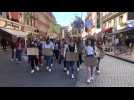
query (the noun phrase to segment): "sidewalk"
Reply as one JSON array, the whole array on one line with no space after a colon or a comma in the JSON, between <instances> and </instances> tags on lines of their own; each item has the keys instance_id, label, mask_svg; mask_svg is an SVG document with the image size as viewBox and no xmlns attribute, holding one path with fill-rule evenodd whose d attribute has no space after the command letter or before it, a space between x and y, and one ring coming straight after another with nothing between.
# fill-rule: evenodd
<instances>
[{"instance_id":1,"label":"sidewalk","mask_svg":"<svg viewBox=\"0 0 134 100\"><path fill-rule=\"evenodd\" d=\"M113 57L123 60L129 62L134 63L134 53L133 51L132 55L130 55L123 53L125 54L116 55L112 52L108 53L108 51L106 54Z\"/></svg>"}]
</instances>

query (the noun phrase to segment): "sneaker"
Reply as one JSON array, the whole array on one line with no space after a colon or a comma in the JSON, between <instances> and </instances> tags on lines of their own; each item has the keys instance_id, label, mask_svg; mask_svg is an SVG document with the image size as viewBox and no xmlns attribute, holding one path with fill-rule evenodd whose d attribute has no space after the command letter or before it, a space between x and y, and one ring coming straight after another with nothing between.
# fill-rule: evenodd
<instances>
[{"instance_id":1,"label":"sneaker","mask_svg":"<svg viewBox=\"0 0 134 100\"><path fill-rule=\"evenodd\" d=\"M81 70L79 69L81 68L77 68L77 71Z\"/></svg>"},{"instance_id":2,"label":"sneaker","mask_svg":"<svg viewBox=\"0 0 134 100\"><path fill-rule=\"evenodd\" d=\"M90 80L94 80L94 77L91 77Z\"/></svg>"},{"instance_id":3,"label":"sneaker","mask_svg":"<svg viewBox=\"0 0 134 100\"><path fill-rule=\"evenodd\" d=\"M67 75L69 75L69 71L67 71Z\"/></svg>"},{"instance_id":4,"label":"sneaker","mask_svg":"<svg viewBox=\"0 0 134 100\"><path fill-rule=\"evenodd\" d=\"M36 70L39 71L39 67L37 65Z\"/></svg>"},{"instance_id":5,"label":"sneaker","mask_svg":"<svg viewBox=\"0 0 134 100\"><path fill-rule=\"evenodd\" d=\"M31 70L31 74L32 74L36 71L33 70Z\"/></svg>"},{"instance_id":6,"label":"sneaker","mask_svg":"<svg viewBox=\"0 0 134 100\"><path fill-rule=\"evenodd\" d=\"M66 69L68 68L64 68L64 71L68 70Z\"/></svg>"},{"instance_id":7,"label":"sneaker","mask_svg":"<svg viewBox=\"0 0 134 100\"><path fill-rule=\"evenodd\" d=\"M72 79L76 78L75 77L73 73L72 75Z\"/></svg>"},{"instance_id":8,"label":"sneaker","mask_svg":"<svg viewBox=\"0 0 134 100\"><path fill-rule=\"evenodd\" d=\"M49 67L49 66L47 66L46 68L48 71Z\"/></svg>"},{"instance_id":9,"label":"sneaker","mask_svg":"<svg viewBox=\"0 0 134 100\"><path fill-rule=\"evenodd\" d=\"M50 67L48 70L50 73L52 71Z\"/></svg>"},{"instance_id":10,"label":"sneaker","mask_svg":"<svg viewBox=\"0 0 134 100\"><path fill-rule=\"evenodd\" d=\"M88 79L87 81L88 85L91 81L91 79Z\"/></svg>"},{"instance_id":11,"label":"sneaker","mask_svg":"<svg viewBox=\"0 0 134 100\"><path fill-rule=\"evenodd\" d=\"M99 71L98 69L97 74L100 74L100 70Z\"/></svg>"}]
</instances>

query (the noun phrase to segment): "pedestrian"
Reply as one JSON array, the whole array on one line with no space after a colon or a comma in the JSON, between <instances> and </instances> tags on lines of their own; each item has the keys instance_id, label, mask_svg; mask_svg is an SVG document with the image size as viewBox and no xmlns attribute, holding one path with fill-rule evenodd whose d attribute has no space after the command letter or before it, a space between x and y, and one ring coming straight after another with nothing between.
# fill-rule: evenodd
<instances>
[{"instance_id":1,"label":"pedestrian","mask_svg":"<svg viewBox=\"0 0 134 100\"><path fill-rule=\"evenodd\" d=\"M73 61L66 61L67 65L67 75L71 74L71 78L74 79L75 78L74 73L75 70L74 65L75 62ZM75 44L73 40L74 39L70 39L68 47L66 50L66 52L76 53L75 52Z\"/></svg>"},{"instance_id":2,"label":"pedestrian","mask_svg":"<svg viewBox=\"0 0 134 100\"><path fill-rule=\"evenodd\" d=\"M43 66L43 61L42 60L43 56L42 52L43 54L42 45L43 45L41 40L39 38L37 44L39 51L39 57L38 62L40 66Z\"/></svg>"},{"instance_id":3,"label":"pedestrian","mask_svg":"<svg viewBox=\"0 0 134 100\"><path fill-rule=\"evenodd\" d=\"M11 61L14 61L15 59L15 51L16 53L15 46L15 42L12 38L11 44L10 42L11 50Z\"/></svg>"},{"instance_id":4,"label":"pedestrian","mask_svg":"<svg viewBox=\"0 0 134 100\"><path fill-rule=\"evenodd\" d=\"M69 73L67 70L67 64L66 57L66 53L68 49L68 44L69 46L67 39L64 41L64 49L63 53L64 61L64 71L67 72L68 75Z\"/></svg>"},{"instance_id":5,"label":"pedestrian","mask_svg":"<svg viewBox=\"0 0 134 100\"><path fill-rule=\"evenodd\" d=\"M44 57L46 61L46 68L50 73L52 70L52 59L53 55L54 54L50 54L51 55L44 55ZM53 50L54 48L49 39L47 39L46 42L43 43L43 49L48 49L52 51L52 53L53 53Z\"/></svg>"},{"instance_id":6,"label":"pedestrian","mask_svg":"<svg viewBox=\"0 0 134 100\"><path fill-rule=\"evenodd\" d=\"M54 55L54 39L50 39L50 44L53 52L53 56L52 54L50 58L51 60L51 68L53 66L54 60L53 61Z\"/></svg>"},{"instance_id":7,"label":"pedestrian","mask_svg":"<svg viewBox=\"0 0 134 100\"><path fill-rule=\"evenodd\" d=\"M35 68L38 72L39 71L38 60L38 56L36 55L29 55L30 62L31 66L31 73L32 75L35 71ZM32 40L29 46L29 48L37 48L37 42Z\"/></svg>"},{"instance_id":8,"label":"pedestrian","mask_svg":"<svg viewBox=\"0 0 134 100\"><path fill-rule=\"evenodd\" d=\"M61 40L60 43L60 55L59 60L59 64L61 64L61 63L64 59L64 40Z\"/></svg>"},{"instance_id":9,"label":"pedestrian","mask_svg":"<svg viewBox=\"0 0 134 100\"><path fill-rule=\"evenodd\" d=\"M59 52L60 46L58 41L56 41L54 47L54 55L56 58L57 63L58 62L59 56Z\"/></svg>"},{"instance_id":10,"label":"pedestrian","mask_svg":"<svg viewBox=\"0 0 134 100\"><path fill-rule=\"evenodd\" d=\"M97 57L97 61L96 72L98 74L100 74L100 61L104 56L104 51L102 45L104 44L100 41L98 41L96 42L95 51L95 56Z\"/></svg>"},{"instance_id":11,"label":"pedestrian","mask_svg":"<svg viewBox=\"0 0 134 100\"><path fill-rule=\"evenodd\" d=\"M87 83L88 83L92 82L90 81L94 79L94 74L95 60L96 62L94 55L95 55L95 51L93 47L91 45L91 41L86 41L85 51L86 55L86 64L88 73L87 74Z\"/></svg>"},{"instance_id":12,"label":"pedestrian","mask_svg":"<svg viewBox=\"0 0 134 100\"><path fill-rule=\"evenodd\" d=\"M24 46L24 44L21 39L22 38L18 38L17 42L16 43L16 59L18 62L19 64L22 60L22 54Z\"/></svg>"},{"instance_id":13,"label":"pedestrian","mask_svg":"<svg viewBox=\"0 0 134 100\"><path fill-rule=\"evenodd\" d=\"M1 41L1 45L4 51L5 51L7 46L7 42L5 38L2 38Z\"/></svg>"}]
</instances>

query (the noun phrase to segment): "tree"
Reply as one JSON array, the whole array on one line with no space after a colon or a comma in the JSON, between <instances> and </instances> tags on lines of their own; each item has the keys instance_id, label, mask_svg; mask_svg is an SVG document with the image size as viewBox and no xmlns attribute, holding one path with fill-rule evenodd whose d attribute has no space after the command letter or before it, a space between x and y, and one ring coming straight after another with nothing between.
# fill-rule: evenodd
<instances>
[{"instance_id":1,"label":"tree","mask_svg":"<svg viewBox=\"0 0 134 100\"><path fill-rule=\"evenodd\" d=\"M55 33L60 33L61 29L61 26L59 24L53 23L50 25L49 31L48 29L48 32Z\"/></svg>"}]
</instances>

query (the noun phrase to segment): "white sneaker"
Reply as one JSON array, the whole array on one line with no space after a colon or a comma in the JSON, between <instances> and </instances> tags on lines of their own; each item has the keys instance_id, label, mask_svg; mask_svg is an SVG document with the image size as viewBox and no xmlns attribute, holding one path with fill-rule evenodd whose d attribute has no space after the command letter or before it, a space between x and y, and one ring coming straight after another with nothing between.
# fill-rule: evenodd
<instances>
[{"instance_id":1,"label":"white sneaker","mask_svg":"<svg viewBox=\"0 0 134 100\"><path fill-rule=\"evenodd\" d=\"M68 68L64 68L64 71L68 70L66 69Z\"/></svg>"},{"instance_id":2,"label":"white sneaker","mask_svg":"<svg viewBox=\"0 0 134 100\"><path fill-rule=\"evenodd\" d=\"M31 70L31 74L32 74L36 71L33 70Z\"/></svg>"},{"instance_id":3,"label":"white sneaker","mask_svg":"<svg viewBox=\"0 0 134 100\"><path fill-rule=\"evenodd\" d=\"M99 71L98 69L97 74L100 74L100 70Z\"/></svg>"},{"instance_id":4,"label":"white sneaker","mask_svg":"<svg viewBox=\"0 0 134 100\"><path fill-rule=\"evenodd\" d=\"M39 67L37 65L36 70L39 71Z\"/></svg>"},{"instance_id":5,"label":"white sneaker","mask_svg":"<svg viewBox=\"0 0 134 100\"><path fill-rule=\"evenodd\" d=\"M75 77L73 73L72 75L72 79L76 78Z\"/></svg>"},{"instance_id":6,"label":"white sneaker","mask_svg":"<svg viewBox=\"0 0 134 100\"><path fill-rule=\"evenodd\" d=\"M52 71L49 67L48 71L51 72Z\"/></svg>"},{"instance_id":7,"label":"white sneaker","mask_svg":"<svg viewBox=\"0 0 134 100\"><path fill-rule=\"evenodd\" d=\"M67 75L69 75L69 71L67 69Z\"/></svg>"},{"instance_id":8,"label":"white sneaker","mask_svg":"<svg viewBox=\"0 0 134 100\"><path fill-rule=\"evenodd\" d=\"M89 79L88 78L87 83L90 83L91 81L91 79Z\"/></svg>"},{"instance_id":9,"label":"white sneaker","mask_svg":"<svg viewBox=\"0 0 134 100\"><path fill-rule=\"evenodd\" d=\"M89 78L92 80L94 80L94 77Z\"/></svg>"},{"instance_id":10,"label":"white sneaker","mask_svg":"<svg viewBox=\"0 0 134 100\"><path fill-rule=\"evenodd\" d=\"M81 68L77 68L77 71L81 70L79 69Z\"/></svg>"},{"instance_id":11,"label":"white sneaker","mask_svg":"<svg viewBox=\"0 0 134 100\"><path fill-rule=\"evenodd\" d=\"M46 68L48 71L49 67L49 66L47 66Z\"/></svg>"}]
</instances>

